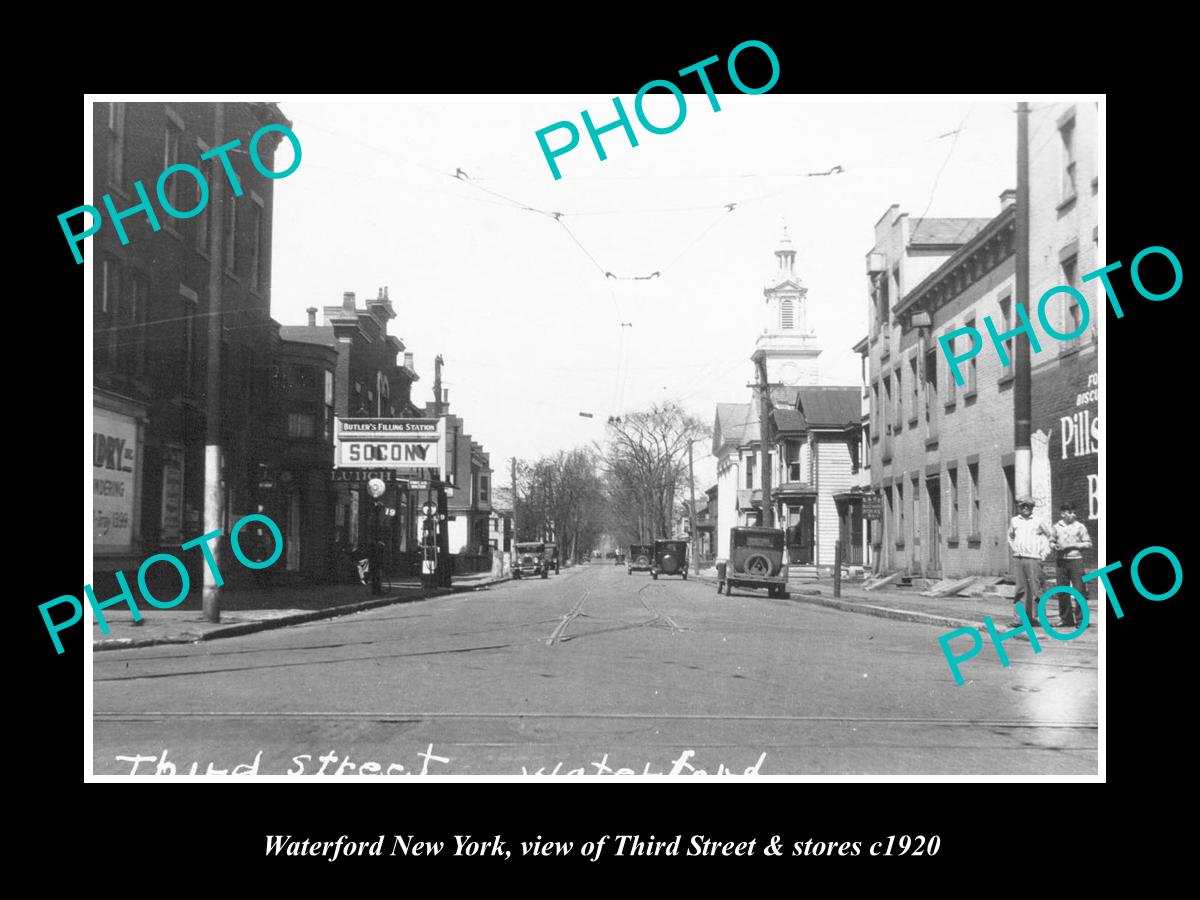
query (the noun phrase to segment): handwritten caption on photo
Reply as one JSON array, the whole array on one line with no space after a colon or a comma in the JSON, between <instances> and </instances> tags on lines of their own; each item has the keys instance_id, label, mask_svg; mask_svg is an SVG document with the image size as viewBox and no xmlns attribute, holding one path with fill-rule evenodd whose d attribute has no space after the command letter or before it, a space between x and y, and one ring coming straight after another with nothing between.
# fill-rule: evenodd
<instances>
[{"instance_id":1,"label":"handwritten caption on photo","mask_svg":"<svg viewBox=\"0 0 1200 900\"><path fill-rule=\"evenodd\" d=\"M674 83L668 80L658 79L645 83L637 93L634 102L635 115L644 129L652 134L661 135L672 133L682 125L687 115L687 106L684 95ZM779 79L780 67L777 55L766 43L756 40L746 40L731 50L727 63L729 77L734 86L743 94L756 95L765 93L773 88ZM579 144L580 132L573 122L564 120L552 124L534 133L555 181L562 178L556 159L572 150ZM608 158L600 139L601 135L618 128L623 129L632 148L638 146L638 140L628 115L619 97L612 97L617 116L613 122L597 127L586 109L579 113L600 162ZM739 54L750 48L756 48L765 55L771 66L771 78L763 85L754 89L747 85L739 75L736 63ZM678 106L678 113L674 122L666 126L658 126L651 123L644 110L644 99L647 92L656 88L666 89L673 95ZM721 108L705 68L719 61L719 56L715 55L678 71L679 76L697 73L713 112L719 112ZM569 136L567 143L551 151L546 135L557 130L566 130Z\"/></svg>"},{"instance_id":2,"label":"handwritten caption on photo","mask_svg":"<svg viewBox=\"0 0 1200 900\"><path fill-rule=\"evenodd\" d=\"M182 603L190 591L190 577L184 562L176 556L168 553L157 553L144 560L137 573L138 589L146 603L159 609L170 609ZM282 556L284 542L280 529L267 515L250 514L237 521L231 530L229 541L235 557L246 568L257 570L269 568ZM81 601L73 595L62 595L37 606L58 654L65 651L58 634L79 623L82 619L83 607ZM105 601L98 601L90 584L84 586L83 590L100 625L101 633L107 635L111 630L103 613L104 609L123 602L128 605L134 622L141 622L143 617L136 603L124 572L118 569L114 575L122 589L120 593ZM275 550L266 561L254 561L247 556L239 544L239 534L245 526L255 522L263 523L274 538ZM171 600L160 600L151 593L146 580L147 573L153 565L160 562L169 563L178 573L181 583L180 592ZM199 547L217 586L223 586L224 580L208 542L222 538L221 530L216 530L180 545L183 550ZM73 606L73 614L69 620L55 624L50 615L50 608L65 604Z\"/></svg>"},{"instance_id":3,"label":"handwritten caption on photo","mask_svg":"<svg viewBox=\"0 0 1200 900\"><path fill-rule=\"evenodd\" d=\"M942 847L939 835L890 835L878 841L845 841L808 839L803 841L789 841L776 834L765 840L727 840L702 834L676 835L671 840L659 840L652 834L646 837L639 835L604 835L596 839L582 842L549 840L537 835L533 841L519 841L521 857L582 857L596 863L602 856L619 857L670 856L703 857L861 856L865 847L871 857L935 856ZM348 834L326 841L277 834L266 836L265 856L322 857L331 862L350 857L431 857L441 855L450 845L447 840L419 840L413 835L382 835L373 840L352 840ZM454 847L449 856L511 859L513 855L505 838L498 834L482 839L469 835L453 835Z\"/></svg>"},{"instance_id":4,"label":"handwritten caption on photo","mask_svg":"<svg viewBox=\"0 0 1200 900\"><path fill-rule=\"evenodd\" d=\"M1082 635L1089 626L1090 616L1086 598L1072 585L1058 585L1044 592L1038 601L1037 616L1045 632L1053 639L1059 641L1070 641ZM1175 595L1182 586L1183 572L1179 559L1171 550L1160 546L1150 546L1138 553L1131 562L1129 572L1134 587L1141 596L1155 602L1167 600ZM963 627L944 634L937 639L959 687L965 683L959 665L979 654L983 647L983 640L977 628ZM1041 646L1022 604L1016 604L1013 608L1023 624L1005 632L998 632L991 617L984 616L984 624L1003 667L1009 667L1010 661L1002 643L1023 633L1030 642L1036 655L1041 652ZM1046 618L1047 601L1053 596L1066 593L1071 595L1080 608L1080 620L1075 630L1065 634L1058 632ZM1170 562L1174 576L1174 583L1167 591L1156 593L1146 590L1138 568L1149 554L1163 555ZM1120 560L1081 576L1083 583L1099 579L1118 620L1124 617L1124 612L1109 578L1110 574L1123 566ZM950 641L959 636L969 636L973 646L964 653L956 655L951 653Z\"/></svg>"},{"instance_id":5,"label":"handwritten caption on photo","mask_svg":"<svg viewBox=\"0 0 1200 900\"><path fill-rule=\"evenodd\" d=\"M335 749L319 756L308 753L293 756L282 774L289 776L420 776L450 774L451 757L434 754L432 742L425 750L416 754L421 764L408 767L398 762L384 763L340 753ZM762 752L753 764L740 771L721 762L708 762L703 769L695 751L687 748L666 767L647 762L641 771L609 762L609 753L583 767L564 770L565 762L560 762L550 770L546 765L532 770L522 765L520 774L525 777L604 775L683 776L733 775L758 776L768 754ZM270 763L263 765L263 750L258 750L251 761L221 768L211 761L203 771L200 762L185 763L171 758L168 749L163 749L159 755L146 754L116 755L115 761L132 764L127 774L144 776L249 775L272 774L277 770ZM431 762L440 765L431 772Z\"/></svg>"}]
</instances>

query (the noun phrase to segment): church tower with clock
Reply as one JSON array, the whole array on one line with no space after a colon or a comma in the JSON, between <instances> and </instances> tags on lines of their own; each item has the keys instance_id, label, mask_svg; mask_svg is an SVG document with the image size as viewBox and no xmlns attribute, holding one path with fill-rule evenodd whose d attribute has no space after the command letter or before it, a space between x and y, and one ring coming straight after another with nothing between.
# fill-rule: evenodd
<instances>
[{"instance_id":1,"label":"church tower with clock","mask_svg":"<svg viewBox=\"0 0 1200 900\"><path fill-rule=\"evenodd\" d=\"M764 329L756 341L755 350L765 353L768 382L792 386L812 386L818 384L818 358L821 352L816 335L807 322L807 292L794 269L796 252L785 225L783 235L776 251L777 268L767 279L764 289L765 307Z\"/></svg>"}]
</instances>

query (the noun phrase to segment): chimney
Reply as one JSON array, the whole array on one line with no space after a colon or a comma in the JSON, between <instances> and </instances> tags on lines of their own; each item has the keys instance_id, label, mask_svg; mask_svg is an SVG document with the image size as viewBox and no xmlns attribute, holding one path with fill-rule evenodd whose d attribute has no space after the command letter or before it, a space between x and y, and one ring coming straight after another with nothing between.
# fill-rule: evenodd
<instances>
[{"instance_id":1,"label":"chimney","mask_svg":"<svg viewBox=\"0 0 1200 900\"><path fill-rule=\"evenodd\" d=\"M344 292L343 299L343 308L345 311L352 312L355 310L356 301L354 292Z\"/></svg>"},{"instance_id":2,"label":"chimney","mask_svg":"<svg viewBox=\"0 0 1200 900\"><path fill-rule=\"evenodd\" d=\"M1002 212L1012 206L1015 205L1017 193L1015 189L1006 189L1000 193L1001 211Z\"/></svg>"},{"instance_id":3,"label":"chimney","mask_svg":"<svg viewBox=\"0 0 1200 900\"><path fill-rule=\"evenodd\" d=\"M404 367L410 371L414 370L414 356L413 352L406 352L404 355Z\"/></svg>"},{"instance_id":4,"label":"chimney","mask_svg":"<svg viewBox=\"0 0 1200 900\"><path fill-rule=\"evenodd\" d=\"M316 319L317 307L311 306L306 309L308 316L308 327L316 327Z\"/></svg>"}]
</instances>

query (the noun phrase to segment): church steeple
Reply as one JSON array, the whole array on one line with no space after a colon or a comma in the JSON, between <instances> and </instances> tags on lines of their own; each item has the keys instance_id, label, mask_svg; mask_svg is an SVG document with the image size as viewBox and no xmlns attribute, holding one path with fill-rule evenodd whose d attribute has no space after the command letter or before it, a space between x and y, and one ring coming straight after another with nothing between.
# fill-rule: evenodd
<instances>
[{"instance_id":1,"label":"church steeple","mask_svg":"<svg viewBox=\"0 0 1200 900\"><path fill-rule=\"evenodd\" d=\"M770 275L764 288L765 318L763 331L756 342L756 349L765 352L768 374L771 380L787 384L815 384L817 379L817 358L821 352L816 336L808 325L807 308L807 291L795 269L796 251L785 221L780 240L774 252L777 260L776 270Z\"/></svg>"}]
</instances>

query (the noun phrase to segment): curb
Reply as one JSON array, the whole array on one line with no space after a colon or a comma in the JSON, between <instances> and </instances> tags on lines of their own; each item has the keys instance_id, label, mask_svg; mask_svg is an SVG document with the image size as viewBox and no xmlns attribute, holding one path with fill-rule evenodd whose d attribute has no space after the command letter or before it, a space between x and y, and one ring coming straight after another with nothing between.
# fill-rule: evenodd
<instances>
[{"instance_id":1,"label":"curb","mask_svg":"<svg viewBox=\"0 0 1200 900\"><path fill-rule=\"evenodd\" d=\"M839 610L919 624L925 624L956 628L969 628L986 632L986 625L978 622L951 617L890 607L880 606L835 598L828 598L809 592L813 589L799 588L789 590L790 602L804 602ZM691 576L699 580L716 586L718 580L705 576Z\"/></svg>"},{"instance_id":2,"label":"curb","mask_svg":"<svg viewBox=\"0 0 1200 900\"><path fill-rule=\"evenodd\" d=\"M309 610L286 616L228 625L206 633L194 633L189 636L167 637L143 639L125 638L105 638L93 640L93 651L119 650L170 644L186 644L237 636L356 613L395 604L413 602L461 593L472 592L511 580L509 576L493 580L443 589L438 589L413 597L395 595L317 610Z\"/></svg>"}]
</instances>

